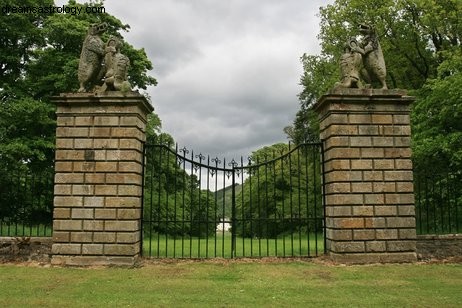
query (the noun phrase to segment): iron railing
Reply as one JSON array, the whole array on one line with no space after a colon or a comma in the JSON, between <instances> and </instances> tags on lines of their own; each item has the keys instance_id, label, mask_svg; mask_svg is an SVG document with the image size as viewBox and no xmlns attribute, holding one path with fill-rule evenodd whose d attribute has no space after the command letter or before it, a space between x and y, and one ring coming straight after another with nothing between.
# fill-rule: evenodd
<instances>
[{"instance_id":1,"label":"iron railing","mask_svg":"<svg viewBox=\"0 0 462 308\"><path fill-rule=\"evenodd\" d=\"M45 170L32 172L28 169L15 168L14 170L2 168L0 170L0 236L51 236L52 232L53 198L54 170Z\"/></svg>"},{"instance_id":2,"label":"iron railing","mask_svg":"<svg viewBox=\"0 0 462 308\"><path fill-rule=\"evenodd\" d=\"M414 185L415 197L417 234L450 234L462 232L462 172L449 172L439 173L427 171L414 171Z\"/></svg>"},{"instance_id":3,"label":"iron railing","mask_svg":"<svg viewBox=\"0 0 462 308\"><path fill-rule=\"evenodd\" d=\"M145 150L146 157L143 213L143 256L160 258L185 258L280 257L317 256L325 251L322 165L322 143L310 143L294 147L282 144L259 153L248 159L226 161L198 154L188 150L164 145L146 145Z\"/></svg>"}]
</instances>

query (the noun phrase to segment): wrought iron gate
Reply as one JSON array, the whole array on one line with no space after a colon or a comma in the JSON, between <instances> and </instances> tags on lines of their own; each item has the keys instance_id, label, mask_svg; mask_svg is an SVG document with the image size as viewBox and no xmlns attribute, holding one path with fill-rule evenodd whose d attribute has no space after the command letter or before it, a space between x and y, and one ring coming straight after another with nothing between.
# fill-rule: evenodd
<instances>
[{"instance_id":1,"label":"wrought iron gate","mask_svg":"<svg viewBox=\"0 0 462 308\"><path fill-rule=\"evenodd\" d=\"M165 144L145 145L142 234L142 252L144 257L171 258L304 257L316 256L325 252L325 228L323 200L322 143L307 143L294 147L284 144L280 144L260 150L246 160L242 158L238 161L213 158Z\"/></svg>"}]
</instances>

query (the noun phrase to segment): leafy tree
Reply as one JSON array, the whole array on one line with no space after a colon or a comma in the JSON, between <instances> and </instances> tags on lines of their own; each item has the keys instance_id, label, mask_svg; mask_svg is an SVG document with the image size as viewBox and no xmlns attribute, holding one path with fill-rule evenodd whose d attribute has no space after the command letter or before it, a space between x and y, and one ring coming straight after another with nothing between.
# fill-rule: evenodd
<instances>
[{"instance_id":1,"label":"leafy tree","mask_svg":"<svg viewBox=\"0 0 462 308\"><path fill-rule=\"evenodd\" d=\"M55 129L54 120L54 106L48 98L63 92L72 92L78 89L77 72L81 46L90 24L104 22L108 23L108 30L103 39L110 35L115 35L122 38L121 31L128 31L129 26L124 24L117 18L106 13L73 15L69 14L25 14L11 13L0 15L0 156L0 162L9 166L25 166L38 169L48 166L53 166L53 154ZM155 85L157 81L146 73L153 68L143 49L136 49L125 41L121 51L131 59L129 79L133 86L144 89L149 85ZM55 5L51 0L28 0L21 2L22 6L41 7ZM67 6L90 7L103 7L104 1L93 1L83 4L70 0ZM1 6L17 6L16 1L1 0Z\"/></svg>"},{"instance_id":2,"label":"leafy tree","mask_svg":"<svg viewBox=\"0 0 462 308\"><path fill-rule=\"evenodd\" d=\"M1 164L5 167L10 167L13 169L25 164L29 165L32 169L53 168L53 162L50 158L54 156L54 136L50 134L55 131L55 122L52 118L54 111L53 107L41 101L37 101L29 97L22 98L5 102L0 105L0 141L1 139L0 150Z\"/></svg>"},{"instance_id":3,"label":"leafy tree","mask_svg":"<svg viewBox=\"0 0 462 308\"><path fill-rule=\"evenodd\" d=\"M319 166L319 153L315 147L303 146L291 149L288 144L276 144L259 150L252 154L252 164L248 167L244 168L242 172L247 172L248 176L243 185L241 191L236 198L236 219L235 232L244 237L274 238L280 235L288 233L314 232L322 230L322 203L320 198L321 192L321 182Z\"/></svg>"},{"instance_id":4,"label":"leafy tree","mask_svg":"<svg viewBox=\"0 0 462 308\"><path fill-rule=\"evenodd\" d=\"M9 89L15 87L17 82L22 78L25 67L31 59L32 55L31 50L45 46L46 42L42 34L42 30L43 24L48 16L47 14L3 14L0 17L0 89L4 92ZM20 4L26 6L46 6L53 5L53 0L25 0ZM18 6L17 1L11 0L1 0L0 5L2 8L6 6Z\"/></svg>"},{"instance_id":5,"label":"leafy tree","mask_svg":"<svg viewBox=\"0 0 462 308\"><path fill-rule=\"evenodd\" d=\"M55 106L50 101L51 96L64 92L72 92L78 89L77 69L82 44L90 24L104 22L108 23L108 30L103 40L112 34L122 38L121 31L128 31L129 26L124 24L117 18L106 13L73 15L69 14L38 14L2 13L0 17L0 185L0 221L18 222L28 222L32 216L42 222L50 222L52 209L52 192L49 188L53 178L55 135ZM136 49L125 41L121 51L131 59L131 67L129 71L129 79L133 86L143 89L150 85L156 85L156 80L147 73L153 68L143 49ZM53 0L25 0L20 2L12 0L0 0L0 7L11 6L46 7L55 5ZM70 0L67 6L92 7L103 7L104 1L92 1L82 4ZM36 208L41 199L48 208ZM156 115L151 121L155 127Z\"/></svg>"},{"instance_id":6,"label":"leafy tree","mask_svg":"<svg viewBox=\"0 0 462 308\"><path fill-rule=\"evenodd\" d=\"M462 103L461 99L462 95L462 51L459 51L443 62L438 69L438 77L434 79L429 80L418 93L418 103L415 105L412 116L413 128L413 151L415 167L419 169L425 169L432 165L432 171L439 170L462 170Z\"/></svg>"},{"instance_id":7,"label":"leafy tree","mask_svg":"<svg viewBox=\"0 0 462 308\"><path fill-rule=\"evenodd\" d=\"M301 59L304 70L301 81L304 90L299 94L300 109L292 125L285 129L288 136L297 144L304 141L307 136L317 135L317 120L311 108L318 98L334 85L339 76L338 60L344 43L350 36L357 36L359 23L371 24L376 28L387 65L388 78L387 82L391 87L408 89L417 98L412 113L414 164L420 166L434 166L431 159L438 159L443 166L449 158L452 165L460 166L460 126L455 123L460 123L459 110L461 105L459 89L460 70L459 66L462 40L462 2L458 0L435 1L431 0L387 0L383 1L361 0L337 1L320 9L321 27L319 36L322 49L320 56L303 55Z\"/></svg>"},{"instance_id":8,"label":"leafy tree","mask_svg":"<svg viewBox=\"0 0 462 308\"><path fill-rule=\"evenodd\" d=\"M216 203L212 192L200 189L200 181L193 165L192 174L188 174L184 169L190 169L186 163L187 155L172 147L170 143L166 143L154 137L157 143L147 147L147 154L145 188L145 203L144 218L147 223L146 232L151 232L179 236L210 236L215 233L217 223L215 215Z\"/></svg>"},{"instance_id":9,"label":"leafy tree","mask_svg":"<svg viewBox=\"0 0 462 308\"><path fill-rule=\"evenodd\" d=\"M117 18L106 13L101 14L82 14L78 15L64 14L54 14L49 16L45 22L43 28L44 35L47 39L48 46L35 52L37 60L32 62L29 68L30 72L29 76L30 82L33 86L31 90L35 89L39 91L36 95L40 96L49 95L54 95L64 92L76 91L78 89L77 74L81 46L90 24L105 22L108 27L102 38L105 42L111 35L124 39L120 32L130 30L129 25L123 23ZM150 85L156 85L157 81L153 77L146 75L153 67L143 48L138 50L123 40L121 52L129 57L131 64L128 74L129 80L133 86L143 89ZM104 5L104 1L99 1L82 4L78 3L74 0L70 0L66 6L79 7L84 10L88 7L100 7ZM47 73L43 75L44 68Z\"/></svg>"}]
</instances>

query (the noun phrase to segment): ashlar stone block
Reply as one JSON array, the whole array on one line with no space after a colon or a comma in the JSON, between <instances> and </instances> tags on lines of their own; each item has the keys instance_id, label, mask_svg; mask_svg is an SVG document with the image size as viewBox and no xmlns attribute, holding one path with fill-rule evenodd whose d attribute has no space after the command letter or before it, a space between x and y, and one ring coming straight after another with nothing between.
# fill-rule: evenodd
<instances>
[{"instance_id":1,"label":"ashlar stone block","mask_svg":"<svg viewBox=\"0 0 462 308\"><path fill-rule=\"evenodd\" d=\"M348 263L406 262L416 261L415 246L415 230L413 181L410 144L410 108L413 98L406 95L405 91L399 90L353 89L335 89L321 98L315 107L320 119L321 136L325 144L325 186L327 194L325 199L326 213L327 246L331 257L335 262Z\"/></svg>"}]
</instances>

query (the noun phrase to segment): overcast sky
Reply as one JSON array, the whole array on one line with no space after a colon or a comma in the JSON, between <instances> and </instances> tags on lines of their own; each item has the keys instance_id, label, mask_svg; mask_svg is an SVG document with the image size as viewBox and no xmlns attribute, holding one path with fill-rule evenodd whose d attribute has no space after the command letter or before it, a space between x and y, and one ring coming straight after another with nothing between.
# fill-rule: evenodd
<instances>
[{"instance_id":1,"label":"overcast sky","mask_svg":"<svg viewBox=\"0 0 462 308\"><path fill-rule=\"evenodd\" d=\"M252 151L267 145L288 141L282 129L291 124L299 107L297 95L301 90L299 83L302 70L300 59L303 53L316 54L320 52L319 42L316 37L319 31L319 19L316 15L321 7L333 1L309 0L149 0L132 1L106 0L105 5L106 11L132 27L129 33L123 33L126 40L137 48L144 48L154 67L151 73L158 81L158 86L148 88L156 113L161 117L164 131L171 134L180 146L214 157L236 158L249 155ZM56 1L57 6L68 1Z\"/></svg>"}]
</instances>

